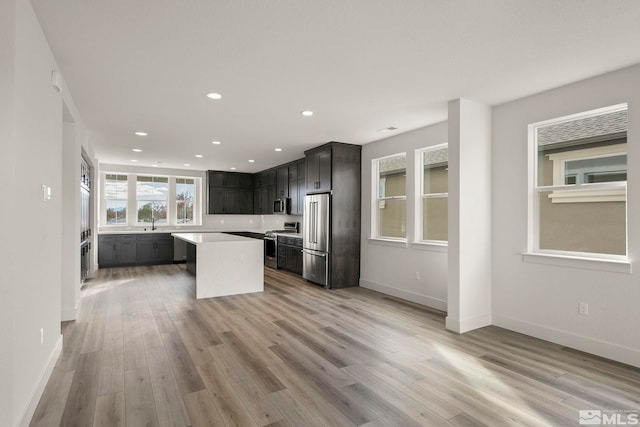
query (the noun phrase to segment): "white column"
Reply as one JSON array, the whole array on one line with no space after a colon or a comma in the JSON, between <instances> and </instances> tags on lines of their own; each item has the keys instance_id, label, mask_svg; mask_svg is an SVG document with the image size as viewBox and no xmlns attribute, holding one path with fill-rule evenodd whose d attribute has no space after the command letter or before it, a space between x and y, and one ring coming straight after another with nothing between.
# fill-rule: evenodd
<instances>
[{"instance_id":1,"label":"white column","mask_svg":"<svg viewBox=\"0 0 640 427\"><path fill-rule=\"evenodd\" d=\"M449 236L448 257L448 314L446 320L446 328L455 332L462 333L491 324L491 295L492 291L491 244L491 132L492 107L463 99L449 101L448 121L449 143L449 187L448 232Z\"/></svg>"}]
</instances>

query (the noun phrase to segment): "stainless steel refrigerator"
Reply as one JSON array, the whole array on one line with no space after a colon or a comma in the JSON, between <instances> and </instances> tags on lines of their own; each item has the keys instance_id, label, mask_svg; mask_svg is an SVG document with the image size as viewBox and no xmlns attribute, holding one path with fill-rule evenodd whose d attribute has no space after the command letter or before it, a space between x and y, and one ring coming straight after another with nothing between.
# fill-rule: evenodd
<instances>
[{"instance_id":1,"label":"stainless steel refrigerator","mask_svg":"<svg viewBox=\"0 0 640 427\"><path fill-rule=\"evenodd\" d=\"M326 193L305 196L303 241L303 279L320 284L328 288L331 286L329 277L331 244L330 223L330 194Z\"/></svg>"}]
</instances>

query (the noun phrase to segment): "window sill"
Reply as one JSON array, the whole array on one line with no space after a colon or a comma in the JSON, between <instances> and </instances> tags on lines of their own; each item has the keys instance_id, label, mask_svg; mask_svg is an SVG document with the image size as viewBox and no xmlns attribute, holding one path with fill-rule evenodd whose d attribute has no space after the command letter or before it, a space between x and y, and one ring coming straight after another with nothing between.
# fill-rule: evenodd
<instances>
[{"instance_id":1,"label":"window sill","mask_svg":"<svg viewBox=\"0 0 640 427\"><path fill-rule=\"evenodd\" d=\"M447 253L448 251L448 243L444 243L422 242L411 242L410 244L411 248L416 249L428 251Z\"/></svg>"},{"instance_id":2,"label":"window sill","mask_svg":"<svg viewBox=\"0 0 640 427\"><path fill-rule=\"evenodd\" d=\"M386 246L396 247L407 248L408 245L406 240L404 239L395 239L375 238L369 238L368 241L372 244Z\"/></svg>"},{"instance_id":3,"label":"window sill","mask_svg":"<svg viewBox=\"0 0 640 427\"><path fill-rule=\"evenodd\" d=\"M575 268L631 274L632 270L632 265L629 261L623 260L604 259L564 255L540 253L522 253L523 262L538 264L550 265Z\"/></svg>"}]
</instances>

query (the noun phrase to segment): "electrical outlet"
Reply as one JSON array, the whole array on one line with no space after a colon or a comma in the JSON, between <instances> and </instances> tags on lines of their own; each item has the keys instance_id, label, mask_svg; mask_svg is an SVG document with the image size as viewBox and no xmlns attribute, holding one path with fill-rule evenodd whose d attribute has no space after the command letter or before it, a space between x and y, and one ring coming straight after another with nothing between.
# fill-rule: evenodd
<instances>
[{"instance_id":1,"label":"electrical outlet","mask_svg":"<svg viewBox=\"0 0 640 427\"><path fill-rule=\"evenodd\" d=\"M588 303L584 302L579 302L578 311L579 314L585 316L587 316L589 313L589 307Z\"/></svg>"},{"instance_id":2,"label":"electrical outlet","mask_svg":"<svg viewBox=\"0 0 640 427\"><path fill-rule=\"evenodd\" d=\"M420 273L421 272L417 271L415 273L415 280L420 280Z\"/></svg>"},{"instance_id":3,"label":"electrical outlet","mask_svg":"<svg viewBox=\"0 0 640 427\"><path fill-rule=\"evenodd\" d=\"M40 338L41 346L44 342L44 330L42 327L40 330Z\"/></svg>"}]
</instances>

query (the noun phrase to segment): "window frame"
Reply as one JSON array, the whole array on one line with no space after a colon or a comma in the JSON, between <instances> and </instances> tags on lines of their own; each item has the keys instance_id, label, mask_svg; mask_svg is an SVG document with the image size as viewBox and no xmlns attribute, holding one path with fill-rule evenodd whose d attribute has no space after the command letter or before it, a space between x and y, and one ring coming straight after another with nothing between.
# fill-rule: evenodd
<instances>
[{"instance_id":1,"label":"window frame","mask_svg":"<svg viewBox=\"0 0 640 427\"><path fill-rule=\"evenodd\" d=\"M425 193L424 184L424 153L439 150L445 148L448 150L448 142L421 148L415 150L415 157L416 171L415 175L416 183L416 211L414 228L415 230L414 243L441 246L448 246L448 240L443 240L423 239L424 233L424 200L431 198L446 198L448 204L448 191L445 193ZM447 169L449 163L448 154L447 152ZM448 217L447 222L448 225Z\"/></svg>"},{"instance_id":2,"label":"window frame","mask_svg":"<svg viewBox=\"0 0 640 427\"><path fill-rule=\"evenodd\" d=\"M128 229L132 227L138 228L149 227L151 223L137 222L137 176L147 176L168 178L167 219L166 223L156 224L156 228L178 228L194 226L202 226L203 217L202 209L204 201L203 198L202 176L188 175L181 174L175 175L164 173L149 173L127 172L106 170L100 172L100 180L99 187L100 191L99 226L106 229L111 228L116 229L126 227ZM107 175L123 175L127 176L128 196L126 203L126 210L128 211L126 223L114 224L106 224L106 217L105 181ZM193 179L195 184L194 199L194 218L192 223L178 223L177 218L176 179ZM128 212L131 212L131 207L135 207L133 216Z\"/></svg>"},{"instance_id":3,"label":"window frame","mask_svg":"<svg viewBox=\"0 0 640 427\"><path fill-rule=\"evenodd\" d=\"M614 105L532 123L528 125L529 158L528 197L528 229L527 248L528 254L545 256L601 261L627 262L629 254L628 206L627 201L627 181L622 182L618 181L603 183L569 184L556 185L554 172L554 184L549 186L539 185L538 176L538 129L551 125L555 125L623 110L628 110L628 103L622 103ZM553 193L558 191L573 193L574 197L581 198L585 201L589 198L595 197L598 193L608 195L614 194L618 195L621 189L625 193L624 200L627 211L625 229L626 227L626 255L545 249L540 249L540 193Z\"/></svg>"},{"instance_id":4,"label":"window frame","mask_svg":"<svg viewBox=\"0 0 640 427\"><path fill-rule=\"evenodd\" d=\"M195 177L185 177L177 176L174 177L175 185L174 197L175 203L175 219L176 225L195 225L196 221L196 217L197 195L196 195L198 186L197 181ZM180 212L179 206L181 201L178 200L178 184L188 185L193 185L194 189L193 193L194 197L192 209L193 213L193 217L191 222L180 222L180 218L178 217ZM178 180L184 180L185 182L178 183ZM186 182L192 179L193 183ZM186 203L186 200L181 202Z\"/></svg>"},{"instance_id":5,"label":"window frame","mask_svg":"<svg viewBox=\"0 0 640 427\"><path fill-rule=\"evenodd\" d=\"M371 211L371 222L370 239L391 242L397 242L406 244L408 240L407 235L407 216L408 212L407 205L407 182L405 178L405 196L393 196L380 198L380 171L379 167L380 161L404 156L405 160L405 174L407 170L406 164L407 156L407 152L401 152L373 159L372 158L371 188L372 192ZM380 225L379 202L388 200L405 200L405 237L400 237L384 236L380 234Z\"/></svg>"},{"instance_id":6,"label":"window frame","mask_svg":"<svg viewBox=\"0 0 640 427\"><path fill-rule=\"evenodd\" d=\"M567 162L579 160L597 159L609 157L613 157L628 153L620 148L623 144L613 144L605 146L557 153L548 155L553 164L553 180L554 186L559 185L574 186L583 184L558 184L564 181ZM606 188L577 191L552 192L549 197L552 199L552 203L574 203L616 201L626 201L625 189L617 188L612 184ZM592 183L587 184L592 186Z\"/></svg>"},{"instance_id":7,"label":"window frame","mask_svg":"<svg viewBox=\"0 0 640 427\"><path fill-rule=\"evenodd\" d=\"M112 173L103 173L102 178L103 198L102 196L103 206L104 224L108 226L122 226L127 224L129 220L130 216L129 208L128 204L129 190L129 178L128 174L124 173L119 173L116 172ZM107 221L107 208L108 210L107 200L124 201L125 205L124 223L119 223L109 224ZM113 199L107 198L106 191L106 183L108 175L113 175L116 177L115 181L124 181L126 189L125 198L117 198ZM121 180L120 177L124 177L126 179Z\"/></svg>"},{"instance_id":8,"label":"window frame","mask_svg":"<svg viewBox=\"0 0 640 427\"><path fill-rule=\"evenodd\" d=\"M143 222L139 220L139 202L150 202L152 205L156 202L164 202L166 205L166 215L167 219L165 223L157 223L156 226L165 226L171 224L172 214L175 209L171 209L170 203L171 195L171 189L172 187L170 178L168 175L154 174L136 174L135 179L136 188L135 195L136 218L134 223L138 226L149 226L154 222ZM141 177L152 178L151 184L156 184L155 178L166 179L167 190L166 199L163 200L143 199L138 198L138 183L143 181L137 180ZM153 217L153 206L152 208L152 219ZM175 178L173 184L175 187Z\"/></svg>"}]
</instances>

